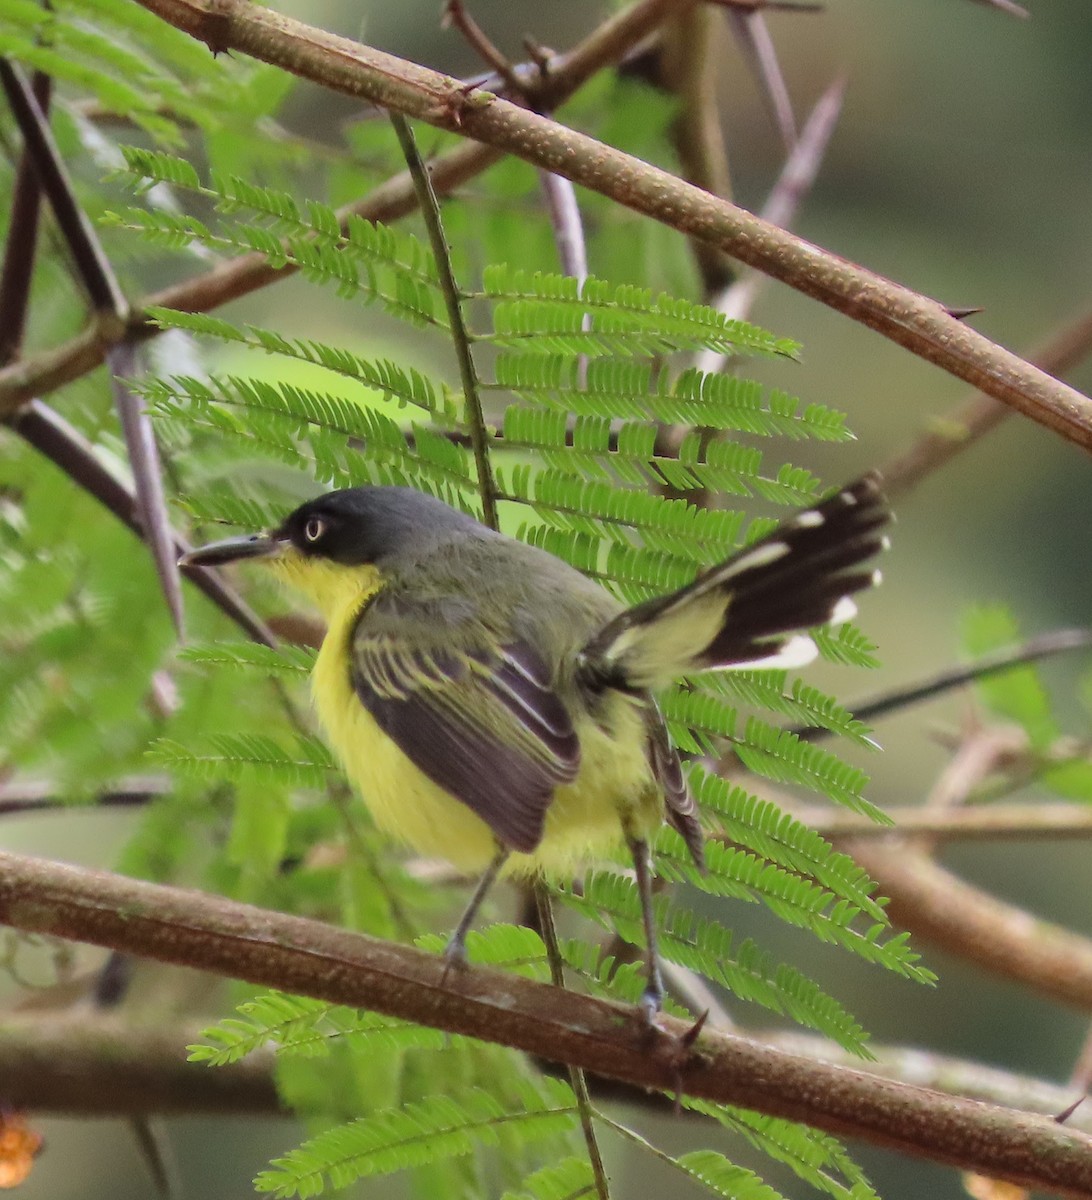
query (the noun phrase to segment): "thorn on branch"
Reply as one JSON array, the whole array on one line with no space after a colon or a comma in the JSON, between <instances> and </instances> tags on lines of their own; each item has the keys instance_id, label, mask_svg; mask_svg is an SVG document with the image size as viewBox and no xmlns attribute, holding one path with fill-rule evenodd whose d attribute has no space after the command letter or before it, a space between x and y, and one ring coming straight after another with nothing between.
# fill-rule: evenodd
<instances>
[{"instance_id":1,"label":"thorn on branch","mask_svg":"<svg viewBox=\"0 0 1092 1200\"><path fill-rule=\"evenodd\" d=\"M229 13L210 6L201 10L199 25L193 33L194 38L205 44L215 58L223 54L231 55L230 33L231 19Z\"/></svg>"},{"instance_id":2,"label":"thorn on branch","mask_svg":"<svg viewBox=\"0 0 1092 1200\"><path fill-rule=\"evenodd\" d=\"M441 20L441 29L454 28L461 34L471 48L495 71L500 75L509 89L517 96L522 96L524 89L510 60L504 55L472 17L462 0L445 0Z\"/></svg>"},{"instance_id":3,"label":"thorn on branch","mask_svg":"<svg viewBox=\"0 0 1092 1200\"><path fill-rule=\"evenodd\" d=\"M1055 1122L1059 1124L1065 1124L1077 1109L1087 1098L1085 1095L1081 1095L1071 1104L1054 1116Z\"/></svg>"}]
</instances>

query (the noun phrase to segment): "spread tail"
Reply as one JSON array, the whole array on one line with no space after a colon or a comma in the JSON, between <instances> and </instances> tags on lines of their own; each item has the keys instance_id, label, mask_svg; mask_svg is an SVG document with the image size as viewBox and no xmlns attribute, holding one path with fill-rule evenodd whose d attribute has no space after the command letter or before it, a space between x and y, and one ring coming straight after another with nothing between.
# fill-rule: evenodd
<instances>
[{"instance_id":1,"label":"spread tail","mask_svg":"<svg viewBox=\"0 0 1092 1200\"><path fill-rule=\"evenodd\" d=\"M815 507L798 512L758 542L698 576L690 585L627 610L606 625L584 649L582 659L588 678L602 685L639 689L658 689L682 675L717 669L784 669L801 666L816 656L816 647L804 629L851 620L856 610L851 595L880 581L880 572L866 563L887 544L881 530L891 517L875 471L850 484Z\"/></svg>"}]
</instances>

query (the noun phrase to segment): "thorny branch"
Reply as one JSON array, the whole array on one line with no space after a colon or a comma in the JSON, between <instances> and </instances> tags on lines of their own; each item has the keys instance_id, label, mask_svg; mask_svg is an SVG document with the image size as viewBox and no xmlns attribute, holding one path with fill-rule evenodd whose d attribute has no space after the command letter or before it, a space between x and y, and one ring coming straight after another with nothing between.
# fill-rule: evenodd
<instances>
[{"instance_id":1,"label":"thorny branch","mask_svg":"<svg viewBox=\"0 0 1092 1200\"><path fill-rule=\"evenodd\" d=\"M84 941L126 953L197 968L338 1003L346 1003L504 1045L631 1084L745 1106L1027 1186L1076 1197L1092 1195L1092 1138L1041 1117L936 1093L774 1049L744 1038L709 1031L680 1059L680 1039L689 1026L664 1017L665 1034L650 1044L629 1009L508 974L472 968L445 985L442 959L416 950L306 920L195 893L10 854L0 854L0 922L25 931Z\"/></svg>"},{"instance_id":2,"label":"thorny branch","mask_svg":"<svg viewBox=\"0 0 1092 1200\"><path fill-rule=\"evenodd\" d=\"M633 210L698 237L876 331L1086 449L1092 449L1092 401L957 320L942 305L788 233L663 171L485 91L466 92L457 80L345 38L339 37L241 0L138 0L144 7L215 49L243 52L333 90L357 97L484 143L588 187Z\"/></svg>"}]
</instances>

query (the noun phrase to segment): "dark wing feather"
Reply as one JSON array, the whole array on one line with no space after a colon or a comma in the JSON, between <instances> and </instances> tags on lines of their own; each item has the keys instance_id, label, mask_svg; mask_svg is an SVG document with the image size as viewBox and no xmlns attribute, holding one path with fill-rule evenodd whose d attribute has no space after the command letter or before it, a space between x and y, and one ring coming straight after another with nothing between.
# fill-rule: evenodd
<instances>
[{"instance_id":1,"label":"dark wing feather","mask_svg":"<svg viewBox=\"0 0 1092 1200\"><path fill-rule=\"evenodd\" d=\"M677 748L672 744L669 732L659 707L650 698L645 709L648 761L663 792L666 807L665 814L668 821L682 837L696 866L703 871L705 864L704 843L705 839L698 815L698 807L689 789Z\"/></svg>"},{"instance_id":2,"label":"dark wing feather","mask_svg":"<svg viewBox=\"0 0 1092 1200\"><path fill-rule=\"evenodd\" d=\"M557 786L575 778L581 753L570 715L554 689L541 656L528 643L516 640L494 646L487 633L464 618L445 629L445 614L428 605L381 593L362 613L352 637L352 681L358 697L380 726L424 774L483 818L503 845L528 853L541 841L546 812ZM406 628L413 629L412 645L405 639Z\"/></svg>"}]
</instances>

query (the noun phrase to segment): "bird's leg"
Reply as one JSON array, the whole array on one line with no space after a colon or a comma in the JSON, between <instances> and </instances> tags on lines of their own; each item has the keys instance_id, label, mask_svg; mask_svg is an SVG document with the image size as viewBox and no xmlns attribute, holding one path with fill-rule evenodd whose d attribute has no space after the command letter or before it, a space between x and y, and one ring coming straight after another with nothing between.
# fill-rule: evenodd
<instances>
[{"instance_id":1,"label":"bird's leg","mask_svg":"<svg viewBox=\"0 0 1092 1200\"><path fill-rule=\"evenodd\" d=\"M498 845L497 852L481 877L466 908L444 950L445 967L441 982L445 981L448 973L452 967L462 967L466 965L467 957L465 942L467 934L474 922L481 905L504 865L510 853L509 848Z\"/></svg>"},{"instance_id":2,"label":"bird's leg","mask_svg":"<svg viewBox=\"0 0 1092 1200\"><path fill-rule=\"evenodd\" d=\"M637 885L640 898L646 942L646 986L638 1003L638 1008L646 1024L650 1027L656 1027L655 1019L661 1010L664 996L664 987L660 968L657 944L657 935L653 907L651 858L647 841L627 834L627 841L634 864Z\"/></svg>"}]
</instances>

